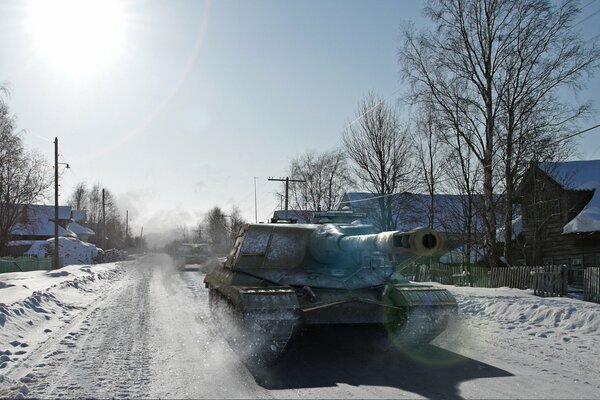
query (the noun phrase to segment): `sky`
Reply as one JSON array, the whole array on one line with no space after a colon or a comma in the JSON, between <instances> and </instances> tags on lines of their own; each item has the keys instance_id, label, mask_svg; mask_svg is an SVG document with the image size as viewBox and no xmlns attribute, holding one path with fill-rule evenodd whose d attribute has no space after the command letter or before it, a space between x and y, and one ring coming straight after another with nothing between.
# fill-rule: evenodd
<instances>
[{"instance_id":1,"label":"sky","mask_svg":"<svg viewBox=\"0 0 600 400\"><path fill-rule=\"evenodd\" d=\"M236 205L248 221L254 222L254 182L256 186L258 221L265 221L280 204L274 192L281 188L267 177L284 177L291 159L309 150L328 150L341 144L341 132L353 120L359 100L371 90L394 104L407 88L400 80L397 56L401 24L410 20L419 28L427 26L421 2L393 0L197 0L107 0L88 3L66 0L55 2L0 0L0 81L10 86L9 108L17 116L26 146L53 160L53 138L59 137L60 161L69 163L70 168L61 170L60 203L66 202L78 182L99 183L115 194L122 211L128 210L132 227L151 234L183 224L196 225L210 208L218 204L227 212ZM586 40L600 34L600 2L582 1L583 10L578 27ZM578 148L579 159L600 159L600 129L582 136ZM600 77L594 77L573 100L578 102L591 101L600 108ZM583 128L600 122L600 116L581 123Z\"/></svg>"}]
</instances>

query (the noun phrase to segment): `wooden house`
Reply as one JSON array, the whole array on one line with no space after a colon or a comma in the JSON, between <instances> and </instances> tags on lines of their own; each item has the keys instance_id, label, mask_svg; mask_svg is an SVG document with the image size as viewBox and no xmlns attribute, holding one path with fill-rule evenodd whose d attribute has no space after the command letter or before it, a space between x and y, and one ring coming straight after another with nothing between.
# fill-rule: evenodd
<instances>
[{"instance_id":1,"label":"wooden house","mask_svg":"<svg viewBox=\"0 0 600 400\"><path fill-rule=\"evenodd\" d=\"M526 173L518 189L520 215L517 219L520 224L513 245L513 256L517 264L536 265L567 265L570 269L570 280L574 282L581 280L584 267L593 266L600 266L600 188L600 160L589 161L549 162L532 164Z\"/></svg>"}]
</instances>

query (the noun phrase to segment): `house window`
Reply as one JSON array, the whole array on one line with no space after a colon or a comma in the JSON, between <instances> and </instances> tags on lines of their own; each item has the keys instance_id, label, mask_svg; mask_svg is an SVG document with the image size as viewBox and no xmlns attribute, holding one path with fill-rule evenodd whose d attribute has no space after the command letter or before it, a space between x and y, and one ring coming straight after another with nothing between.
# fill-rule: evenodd
<instances>
[{"instance_id":1,"label":"house window","mask_svg":"<svg viewBox=\"0 0 600 400\"><path fill-rule=\"evenodd\" d=\"M560 203L559 199L554 199L549 201L549 207L551 216L560 216Z\"/></svg>"},{"instance_id":2,"label":"house window","mask_svg":"<svg viewBox=\"0 0 600 400\"><path fill-rule=\"evenodd\" d=\"M553 265L553 258L551 257L544 257L543 260L543 265Z\"/></svg>"},{"instance_id":3,"label":"house window","mask_svg":"<svg viewBox=\"0 0 600 400\"><path fill-rule=\"evenodd\" d=\"M583 266L583 262L582 257L578 256L570 259L570 266L573 268L582 268Z\"/></svg>"}]
</instances>

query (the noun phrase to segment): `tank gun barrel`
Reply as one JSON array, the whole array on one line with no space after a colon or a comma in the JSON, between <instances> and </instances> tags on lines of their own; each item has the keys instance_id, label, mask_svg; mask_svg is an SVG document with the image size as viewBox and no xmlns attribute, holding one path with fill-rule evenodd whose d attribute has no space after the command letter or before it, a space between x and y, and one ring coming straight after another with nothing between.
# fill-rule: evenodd
<instances>
[{"instance_id":1,"label":"tank gun barrel","mask_svg":"<svg viewBox=\"0 0 600 400\"><path fill-rule=\"evenodd\" d=\"M357 235L345 235L333 227L313 231L310 243L310 250L312 255L321 262L327 262L333 259L338 253L358 251L377 251L390 254L408 253L417 256L428 256L441 250L443 246L443 239L441 234L428 228L418 228L406 232L398 231L388 231L375 234Z\"/></svg>"}]
</instances>

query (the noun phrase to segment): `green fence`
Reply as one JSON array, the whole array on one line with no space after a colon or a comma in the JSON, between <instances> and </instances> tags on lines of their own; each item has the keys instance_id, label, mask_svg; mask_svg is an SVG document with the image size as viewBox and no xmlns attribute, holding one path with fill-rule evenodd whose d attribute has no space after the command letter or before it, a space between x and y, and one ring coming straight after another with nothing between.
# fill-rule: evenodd
<instances>
[{"instance_id":1,"label":"green fence","mask_svg":"<svg viewBox=\"0 0 600 400\"><path fill-rule=\"evenodd\" d=\"M17 272L22 272L38 270L48 270L52 269L52 259L50 258L21 257L16 258L8 257L0 257L0 273Z\"/></svg>"}]
</instances>

